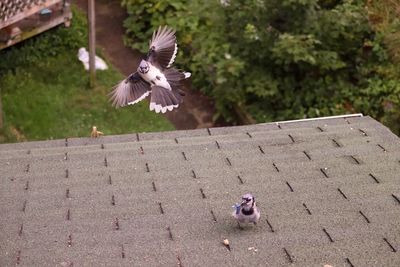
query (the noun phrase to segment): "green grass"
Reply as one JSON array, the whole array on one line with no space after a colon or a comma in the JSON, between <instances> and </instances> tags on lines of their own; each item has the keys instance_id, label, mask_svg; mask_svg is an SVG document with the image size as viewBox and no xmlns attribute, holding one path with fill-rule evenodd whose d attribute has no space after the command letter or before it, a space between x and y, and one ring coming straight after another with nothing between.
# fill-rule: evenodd
<instances>
[{"instance_id":1,"label":"green grass","mask_svg":"<svg viewBox=\"0 0 400 267\"><path fill-rule=\"evenodd\" d=\"M0 54L0 84L4 115L4 127L0 131L0 143L28 140L56 139L60 138L90 136L91 128L95 125L106 135L139 132L174 130L173 125L163 116L149 111L148 102L144 101L133 106L117 109L111 106L107 95L114 84L124 77L112 67L106 71L97 71L97 80L96 87L88 90L88 75L81 63L77 58L77 49L81 44L81 37L86 38L83 15L75 10L74 17L77 25L67 29L58 29L47 32L38 37L38 40L32 40ZM75 40L74 32L65 32L74 30L81 33ZM64 45L64 40L77 43ZM54 46L53 53L47 51ZM54 37L60 44L55 44ZM36 53L32 56L32 50Z\"/></svg>"}]
</instances>

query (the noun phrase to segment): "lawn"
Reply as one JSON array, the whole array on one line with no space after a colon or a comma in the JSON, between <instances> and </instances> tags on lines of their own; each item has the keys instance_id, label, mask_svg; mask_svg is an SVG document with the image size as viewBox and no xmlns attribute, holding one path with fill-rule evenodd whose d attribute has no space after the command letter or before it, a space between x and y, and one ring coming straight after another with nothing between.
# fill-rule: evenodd
<instances>
[{"instance_id":1,"label":"lawn","mask_svg":"<svg viewBox=\"0 0 400 267\"><path fill-rule=\"evenodd\" d=\"M88 89L88 76L77 56L78 48L86 43L86 22L83 14L74 9L73 27L66 29L62 26L42 34L12 48L0 52L0 85L4 116L4 127L0 131L0 142L53 139L72 137L90 136L92 126L96 125L100 131L107 135L140 132L174 130L173 125L163 116L149 111L148 102L144 101L136 105L120 109L112 107L107 96L111 87L124 77L108 63L110 69L106 71L98 71L96 87L92 89Z\"/></svg>"}]
</instances>

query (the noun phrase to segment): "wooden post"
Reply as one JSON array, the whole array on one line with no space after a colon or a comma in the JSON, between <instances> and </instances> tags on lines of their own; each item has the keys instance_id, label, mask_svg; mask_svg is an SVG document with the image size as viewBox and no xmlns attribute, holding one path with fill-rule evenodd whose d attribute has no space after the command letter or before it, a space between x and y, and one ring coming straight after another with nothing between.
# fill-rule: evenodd
<instances>
[{"instance_id":1,"label":"wooden post","mask_svg":"<svg viewBox=\"0 0 400 267\"><path fill-rule=\"evenodd\" d=\"M90 86L92 89L95 85L95 75L96 71L95 66L95 48L96 44L95 35L95 0L88 0L88 12L89 32L89 61L90 81Z\"/></svg>"},{"instance_id":2,"label":"wooden post","mask_svg":"<svg viewBox=\"0 0 400 267\"><path fill-rule=\"evenodd\" d=\"M0 90L0 129L2 129L4 125L3 124L3 113L2 100L1 91L1 87Z\"/></svg>"}]
</instances>

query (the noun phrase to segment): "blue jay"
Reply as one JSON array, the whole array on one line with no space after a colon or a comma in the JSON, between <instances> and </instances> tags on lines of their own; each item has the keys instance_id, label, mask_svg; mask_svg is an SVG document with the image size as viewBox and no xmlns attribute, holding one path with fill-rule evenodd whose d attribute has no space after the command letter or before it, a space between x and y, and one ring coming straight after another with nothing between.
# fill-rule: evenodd
<instances>
[{"instance_id":1,"label":"blue jay","mask_svg":"<svg viewBox=\"0 0 400 267\"><path fill-rule=\"evenodd\" d=\"M149 43L149 50L145 59L142 59L136 71L123 80L115 86L110 94L113 105L117 107L122 107L135 104L142 100L151 94L150 105L150 111L154 110L156 113L170 111L179 106L183 102L182 97L185 93L181 90L183 87L183 81L192 75L188 72L182 72L171 67L175 59L178 50L176 40L175 31L166 26L162 27L160 26L157 31L153 32L153 36Z\"/></svg>"},{"instance_id":2,"label":"blue jay","mask_svg":"<svg viewBox=\"0 0 400 267\"><path fill-rule=\"evenodd\" d=\"M240 228L240 223L250 223L257 224L258 221L260 217L260 211L258 207L256 205L255 199L253 195L249 193L243 195L241 204L236 204L233 206L235 210L232 215L237 221Z\"/></svg>"}]
</instances>

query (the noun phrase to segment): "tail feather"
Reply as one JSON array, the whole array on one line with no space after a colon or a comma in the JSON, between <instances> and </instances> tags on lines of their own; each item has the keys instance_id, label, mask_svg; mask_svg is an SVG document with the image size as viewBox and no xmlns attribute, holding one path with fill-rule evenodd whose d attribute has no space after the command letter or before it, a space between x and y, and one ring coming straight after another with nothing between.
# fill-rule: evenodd
<instances>
[{"instance_id":1,"label":"tail feather","mask_svg":"<svg viewBox=\"0 0 400 267\"><path fill-rule=\"evenodd\" d=\"M174 109L172 108L177 108L179 105L180 101L175 97L174 93L169 91L170 90L162 90L163 99L165 100L166 104L163 108L166 112L166 110L171 111Z\"/></svg>"},{"instance_id":2,"label":"tail feather","mask_svg":"<svg viewBox=\"0 0 400 267\"><path fill-rule=\"evenodd\" d=\"M178 92L173 90L172 91L162 87L158 86L152 86L152 90L150 104L150 110L154 110L157 113L161 112L164 113L168 110L168 111L172 111L173 109L178 107L181 102L182 104L182 98Z\"/></svg>"}]
</instances>

